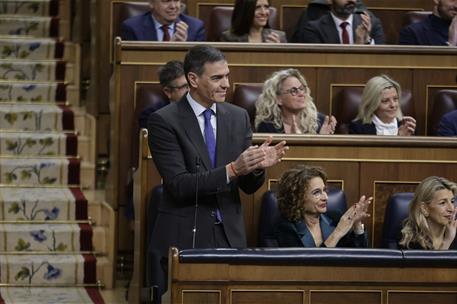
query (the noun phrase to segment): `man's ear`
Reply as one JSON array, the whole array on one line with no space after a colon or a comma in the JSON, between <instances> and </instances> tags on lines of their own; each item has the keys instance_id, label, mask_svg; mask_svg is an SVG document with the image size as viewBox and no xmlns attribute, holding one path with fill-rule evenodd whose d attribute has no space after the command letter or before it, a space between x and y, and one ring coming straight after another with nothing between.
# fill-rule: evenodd
<instances>
[{"instance_id":1,"label":"man's ear","mask_svg":"<svg viewBox=\"0 0 457 304\"><path fill-rule=\"evenodd\" d=\"M169 100L171 98L171 94L172 92L170 88L168 87L163 87L163 88L162 90Z\"/></svg>"},{"instance_id":2,"label":"man's ear","mask_svg":"<svg viewBox=\"0 0 457 304\"><path fill-rule=\"evenodd\" d=\"M196 88L198 85L198 78L197 74L196 74L193 72L189 72L187 76L190 88L191 87Z\"/></svg>"}]
</instances>

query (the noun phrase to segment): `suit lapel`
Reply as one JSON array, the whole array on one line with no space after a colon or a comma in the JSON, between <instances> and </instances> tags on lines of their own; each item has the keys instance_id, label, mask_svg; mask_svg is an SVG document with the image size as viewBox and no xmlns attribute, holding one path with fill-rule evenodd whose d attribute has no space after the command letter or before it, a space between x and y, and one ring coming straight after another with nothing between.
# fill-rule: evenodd
<instances>
[{"instance_id":1,"label":"suit lapel","mask_svg":"<svg viewBox=\"0 0 457 304\"><path fill-rule=\"evenodd\" d=\"M229 143L227 139L231 138L230 133L231 128L230 127L229 114L226 110L221 103L216 103L217 111L216 110L217 125L216 148L216 166L224 165L233 160L225 158L228 158L228 153L226 153L226 149L222 148Z\"/></svg>"},{"instance_id":2,"label":"suit lapel","mask_svg":"<svg viewBox=\"0 0 457 304\"><path fill-rule=\"evenodd\" d=\"M305 248L306 247L316 247L315 241L314 240L304 221L300 221L300 222L295 223L295 227L300 238Z\"/></svg>"},{"instance_id":3,"label":"suit lapel","mask_svg":"<svg viewBox=\"0 0 457 304\"><path fill-rule=\"evenodd\" d=\"M185 132L187 136L194 146L198 155L200 158L204 166L207 170L211 169L211 163L209 158L209 154L200 129L197 119L185 95L179 102L178 106L179 108L179 113Z\"/></svg>"},{"instance_id":4,"label":"suit lapel","mask_svg":"<svg viewBox=\"0 0 457 304\"><path fill-rule=\"evenodd\" d=\"M323 240L325 241L330 235L334 230L334 227L332 226L331 225L330 219L326 216L325 215L321 215L320 218L320 226L322 234Z\"/></svg>"},{"instance_id":5,"label":"suit lapel","mask_svg":"<svg viewBox=\"0 0 457 304\"><path fill-rule=\"evenodd\" d=\"M143 16L143 26L142 28L143 34L145 38L144 40L151 41L157 41L157 35L155 25L152 19L151 12L147 13Z\"/></svg>"},{"instance_id":6,"label":"suit lapel","mask_svg":"<svg viewBox=\"0 0 457 304\"><path fill-rule=\"evenodd\" d=\"M326 17L322 19L323 30L327 37L326 41L328 41L328 43L332 43L339 44L340 40L336 26L330 14L330 13L324 16Z\"/></svg>"}]
</instances>

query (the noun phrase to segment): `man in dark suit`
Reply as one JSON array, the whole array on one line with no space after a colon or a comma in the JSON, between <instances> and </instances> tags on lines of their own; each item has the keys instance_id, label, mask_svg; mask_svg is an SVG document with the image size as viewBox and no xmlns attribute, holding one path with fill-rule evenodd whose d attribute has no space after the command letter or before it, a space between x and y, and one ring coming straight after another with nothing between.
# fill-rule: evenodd
<instances>
[{"instance_id":1,"label":"man in dark suit","mask_svg":"<svg viewBox=\"0 0 457 304\"><path fill-rule=\"evenodd\" d=\"M429 16L423 21L411 24L401 29L399 37L399 44L404 45L434 45L438 46L443 45L457 46L457 2L454 0L433 0L435 4L433 14Z\"/></svg>"},{"instance_id":2,"label":"man in dark suit","mask_svg":"<svg viewBox=\"0 0 457 304\"><path fill-rule=\"evenodd\" d=\"M294 32L289 39L290 42L298 43L302 38L303 34L303 30L306 24L310 21L316 20L320 18L324 15L329 14L331 10L330 3L331 5L331 0L309 0L308 5L303 11L295 27ZM356 10L363 11L367 9L361 0L357 0L356 5Z\"/></svg>"},{"instance_id":3,"label":"man in dark suit","mask_svg":"<svg viewBox=\"0 0 457 304\"><path fill-rule=\"evenodd\" d=\"M457 136L457 109L446 114L441 118L437 133L438 136Z\"/></svg>"},{"instance_id":4,"label":"man in dark suit","mask_svg":"<svg viewBox=\"0 0 457 304\"><path fill-rule=\"evenodd\" d=\"M121 39L126 40L159 41L205 41L205 29L202 21L198 19L181 13L181 5L180 0L150 0L150 11L141 15L132 17L124 21L121 25Z\"/></svg>"},{"instance_id":5,"label":"man in dark suit","mask_svg":"<svg viewBox=\"0 0 457 304\"><path fill-rule=\"evenodd\" d=\"M332 0L330 13L324 15L320 18L316 20L307 22L303 28L302 36L298 38L297 42L302 43L317 43L350 44L384 44L385 41L382 26L378 18L368 11L364 11L356 14L357 0Z\"/></svg>"},{"instance_id":6,"label":"man in dark suit","mask_svg":"<svg viewBox=\"0 0 457 304\"><path fill-rule=\"evenodd\" d=\"M180 249L193 248L233 247L238 248L247 247L242 208L239 195L240 188L246 193L253 193L264 183L264 169L278 163L287 149L284 141L270 147L271 138L259 146L251 146L252 131L247 111L224 101L229 85L229 68L224 56L218 49L201 45L190 49L185 58L184 69L189 86L189 92L178 103L172 103L150 115L148 122L149 144L154 162L163 179L163 198L160 204L155 226L152 233L150 250L155 251L162 256L162 265L166 273L166 259L169 247L174 246ZM196 189L198 196L198 207L196 207Z\"/></svg>"}]
</instances>

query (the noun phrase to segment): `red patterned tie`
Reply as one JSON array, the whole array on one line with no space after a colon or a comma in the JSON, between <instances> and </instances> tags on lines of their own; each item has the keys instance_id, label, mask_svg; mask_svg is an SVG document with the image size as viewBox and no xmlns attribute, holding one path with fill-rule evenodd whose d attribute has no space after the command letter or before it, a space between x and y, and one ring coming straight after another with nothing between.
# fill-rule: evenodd
<instances>
[{"instance_id":1,"label":"red patterned tie","mask_svg":"<svg viewBox=\"0 0 457 304\"><path fill-rule=\"evenodd\" d=\"M349 34L346 28L349 24L348 22L344 22L340 24L340 26L342 30L342 43L345 44L349 44Z\"/></svg>"},{"instance_id":2,"label":"red patterned tie","mask_svg":"<svg viewBox=\"0 0 457 304\"><path fill-rule=\"evenodd\" d=\"M163 41L170 41L170 37L168 29L168 25L162 25L163 35Z\"/></svg>"}]
</instances>

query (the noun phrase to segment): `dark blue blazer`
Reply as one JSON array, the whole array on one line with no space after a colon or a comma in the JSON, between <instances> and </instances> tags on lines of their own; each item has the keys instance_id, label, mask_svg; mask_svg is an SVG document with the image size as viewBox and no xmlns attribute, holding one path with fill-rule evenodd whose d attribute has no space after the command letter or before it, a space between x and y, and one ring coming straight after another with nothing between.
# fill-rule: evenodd
<instances>
[{"instance_id":1,"label":"dark blue blazer","mask_svg":"<svg viewBox=\"0 0 457 304\"><path fill-rule=\"evenodd\" d=\"M400 30L399 40L399 44L404 45L434 45L438 46L443 45L447 45L448 38L448 34L450 23L434 15L430 15L428 18L423 21L411 24L405 27Z\"/></svg>"},{"instance_id":2,"label":"dark blue blazer","mask_svg":"<svg viewBox=\"0 0 457 304\"><path fill-rule=\"evenodd\" d=\"M283 127L279 129L278 129L274 126L272 122L266 121L262 121L257 127L256 132L263 133L285 133ZM325 119L325 115L321 113L318 113L318 126L316 132L319 133Z\"/></svg>"},{"instance_id":3,"label":"dark blue blazer","mask_svg":"<svg viewBox=\"0 0 457 304\"><path fill-rule=\"evenodd\" d=\"M437 133L438 136L457 136L457 109L446 114L441 118Z\"/></svg>"},{"instance_id":4,"label":"dark blue blazer","mask_svg":"<svg viewBox=\"0 0 457 304\"><path fill-rule=\"evenodd\" d=\"M311 233L303 221L295 222L291 222L281 216L281 219L278 223L275 230L275 236L280 247L317 247ZM320 224L323 240L325 241L335 229L342 214L329 212L328 213L320 215ZM364 248L368 247L367 234L356 235L351 231L338 242L337 247L343 247ZM325 245L321 245L321 247L325 247Z\"/></svg>"},{"instance_id":5,"label":"dark blue blazer","mask_svg":"<svg viewBox=\"0 0 457 304\"><path fill-rule=\"evenodd\" d=\"M122 23L121 28L121 37L123 40L146 41L157 41L157 34L156 29L154 23L152 19L151 12L147 12L147 13L129 18ZM182 14L180 14L176 21L181 21L185 22L188 26L188 36L187 41L205 41L205 31L203 21L193 17Z\"/></svg>"}]
</instances>

